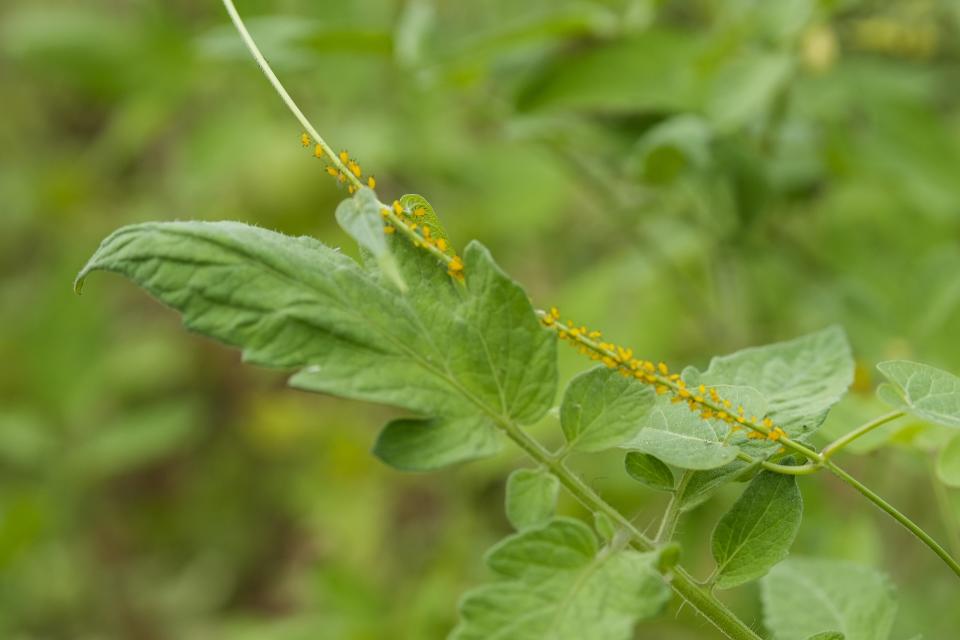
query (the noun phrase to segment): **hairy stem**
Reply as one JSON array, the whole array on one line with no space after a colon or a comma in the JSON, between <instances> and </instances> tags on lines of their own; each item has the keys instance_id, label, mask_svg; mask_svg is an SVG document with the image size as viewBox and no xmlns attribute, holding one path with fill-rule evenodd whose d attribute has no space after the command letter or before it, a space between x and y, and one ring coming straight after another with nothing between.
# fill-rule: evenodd
<instances>
[{"instance_id":1,"label":"hairy stem","mask_svg":"<svg viewBox=\"0 0 960 640\"><path fill-rule=\"evenodd\" d=\"M868 422L834 441L825 447L821 452L822 459L826 460L852 442L877 428L905 415L903 411L893 411Z\"/></svg>"},{"instance_id":2,"label":"hairy stem","mask_svg":"<svg viewBox=\"0 0 960 640\"><path fill-rule=\"evenodd\" d=\"M601 497L575 474L560 460L515 424L507 420L499 420L498 425L503 432L532 459L552 473L573 497L592 513L602 513L608 517L631 537L631 546L641 551L655 550L655 543L646 536L625 516ZM761 640L759 636L710 592L698 584L682 567L674 567L671 586L680 597L703 616L726 637L732 640Z\"/></svg>"},{"instance_id":3,"label":"hairy stem","mask_svg":"<svg viewBox=\"0 0 960 640\"><path fill-rule=\"evenodd\" d=\"M831 462L827 461L825 467L876 505L895 519L942 559L945 564L958 576L960 576L960 564L948 552L917 524L855 478Z\"/></svg>"},{"instance_id":4,"label":"hairy stem","mask_svg":"<svg viewBox=\"0 0 960 640\"><path fill-rule=\"evenodd\" d=\"M681 512L680 506L682 494L693 475L692 471L686 470L682 475L680 480L674 489L663 516L656 538L657 543L664 543L669 541L673 538Z\"/></svg>"}]
</instances>

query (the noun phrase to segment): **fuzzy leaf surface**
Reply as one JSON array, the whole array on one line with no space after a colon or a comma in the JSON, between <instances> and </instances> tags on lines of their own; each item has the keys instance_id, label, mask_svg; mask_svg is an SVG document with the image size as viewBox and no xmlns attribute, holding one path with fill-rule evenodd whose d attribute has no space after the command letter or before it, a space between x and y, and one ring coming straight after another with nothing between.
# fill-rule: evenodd
<instances>
[{"instance_id":1,"label":"fuzzy leaf surface","mask_svg":"<svg viewBox=\"0 0 960 640\"><path fill-rule=\"evenodd\" d=\"M691 372L689 383L711 385L726 384L753 387L763 395L767 403L767 415L793 437L815 430L822 422L827 412L846 392L853 379L854 363L845 333L840 327L834 326L793 340L744 349L728 355L713 358L708 368L702 373Z\"/></svg>"},{"instance_id":2,"label":"fuzzy leaf surface","mask_svg":"<svg viewBox=\"0 0 960 640\"><path fill-rule=\"evenodd\" d=\"M555 476L542 469L517 469L508 477L506 489L505 507L507 518L516 529L520 530L545 524L555 515L560 483Z\"/></svg>"},{"instance_id":3,"label":"fuzzy leaf surface","mask_svg":"<svg viewBox=\"0 0 960 640\"><path fill-rule=\"evenodd\" d=\"M470 243L463 254L467 275L465 288L454 283L432 257L395 238L389 242L410 291L401 296L376 266L368 268L312 238L287 236L237 222L175 222L142 224L121 228L106 239L78 276L77 288L92 270L107 270L125 275L167 305L179 311L187 328L241 349L245 361L264 366L302 369L290 380L294 387L397 406L434 420L435 433L424 424L389 428L377 453L389 461L393 453L403 468L428 468L492 452L489 433L462 439L450 435L466 427L463 419L484 416L476 428L489 431L502 418L526 425L539 419L552 403L556 388L555 337L541 327L523 290L500 270L482 244ZM414 459L422 446L422 460Z\"/></svg>"},{"instance_id":4,"label":"fuzzy leaf surface","mask_svg":"<svg viewBox=\"0 0 960 640\"><path fill-rule=\"evenodd\" d=\"M716 588L730 588L753 580L763 575L772 567L786 557L799 529L803 510L802 499L795 476L764 471L753 479L740 497L718 523L713 533L711 545L713 556L717 564Z\"/></svg>"},{"instance_id":5,"label":"fuzzy leaf surface","mask_svg":"<svg viewBox=\"0 0 960 640\"><path fill-rule=\"evenodd\" d=\"M594 452L619 446L635 437L643 426L643 420L655 404L655 394L650 387L606 367L598 366L577 376L569 383L561 405L560 414L562 430L571 451Z\"/></svg>"},{"instance_id":6,"label":"fuzzy leaf surface","mask_svg":"<svg viewBox=\"0 0 960 640\"><path fill-rule=\"evenodd\" d=\"M910 413L924 420L949 427L960 428L960 378L949 372L924 364L902 360L878 363L877 367L890 382L882 385L878 389L878 395L884 402Z\"/></svg>"},{"instance_id":7,"label":"fuzzy leaf surface","mask_svg":"<svg viewBox=\"0 0 960 640\"><path fill-rule=\"evenodd\" d=\"M633 479L650 488L661 491L672 491L677 483L673 472L668 465L651 455L636 451L627 452L625 460L625 467L627 472Z\"/></svg>"},{"instance_id":8,"label":"fuzzy leaf surface","mask_svg":"<svg viewBox=\"0 0 960 640\"><path fill-rule=\"evenodd\" d=\"M599 549L596 537L587 526L576 520L559 518L542 527L523 531L507 538L493 548L487 556L487 562L499 580L467 592L460 606L461 621L451 635L451 640L581 640L585 638L602 638L606 640L630 640L637 621L658 614L670 597L669 589L655 568L658 555L630 550Z\"/></svg>"},{"instance_id":9,"label":"fuzzy leaf surface","mask_svg":"<svg viewBox=\"0 0 960 640\"><path fill-rule=\"evenodd\" d=\"M802 640L831 631L842 635L845 640L885 640L889 638L897 608L892 587L885 576L870 568L832 559L790 558L773 568L761 582L761 596L763 604L765 625L772 632L774 640Z\"/></svg>"}]
</instances>

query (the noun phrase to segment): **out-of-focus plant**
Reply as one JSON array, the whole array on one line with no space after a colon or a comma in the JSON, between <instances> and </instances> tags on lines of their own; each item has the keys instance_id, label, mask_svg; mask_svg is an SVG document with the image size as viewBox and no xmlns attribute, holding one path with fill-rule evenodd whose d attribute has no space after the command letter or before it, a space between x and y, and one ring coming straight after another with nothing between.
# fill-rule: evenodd
<instances>
[{"instance_id":1,"label":"out-of-focus plant","mask_svg":"<svg viewBox=\"0 0 960 640\"><path fill-rule=\"evenodd\" d=\"M379 201L376 182L349 153L332 149L291 99L252 40L230 0L223 1L235 25L269 80L306 130L301 142L326 162L326 172L352 194L336 210L337 223L360 245L359 262L311 238L286 236L236 222L145 223L121 228L106 239L77 278L77 290L92 270L120 272L181 313L188 328L243 350L244 360L262 366L298 369L290 382L296 388L396 406L413 414L386 424L374 449L378 457L399 470L426 471L495 454L504 439L522 449L534 466L514 471L507 482L506 512L517 532L493 547L486 559L497 579L464 595L453 638L630 638L637 622L655 617L675 593L730 639L758 639L757 632L714 595L761 578L766 626L780 639L882 639L890 636L896 606L887 579L874 571L827 560L785 558L801 524L803 507L797 479L826 470L902 524L960 577L960 564L924 530L837 464L833 457L879 428L908 414L948 428L960 428L960 378L927 365L901 360L881 363L879 398L893 408L817 449L810 440L854 380L854 362L844 332L835 326L797 339L715 357L703 371L690 366L678 372L606 340L601 333L563 318L557 309L535 310L523 289L500 269L482 243L471 241L460 256L428 200L408 194L389 204ZM571 455L623 450L627 472L642 485L671 495L656 534L648 535L586 483L570 464ZM716 569L700 581L679 564L681 549L674 532L684 514L733 481L749 482L738 500L718 522L709 541ZM718 129L743 125L753 107L765 101L790 68L784 59L747 59L749 82L712 106ZM643 163L678 146L695 162L709 131L697 120L678 119L653 130L637 150L636 166L670 167L670 162ZM600 365L572 379L555 413L558 337ZM565 444L552 451L528 429L549 415L557 417ZM564 489L591 514L590 522L554 515L559 490ZM957 483L958 448L956 438L942 452L936 471L945 483ZM812 33L807 54L811 65L829 64L830 36ZM682 101L683 87L650 98ZM864 27L865 42L876 42L876 29ZM537 100L559 99L541 86Z\"/></svg>"}]
</instances>

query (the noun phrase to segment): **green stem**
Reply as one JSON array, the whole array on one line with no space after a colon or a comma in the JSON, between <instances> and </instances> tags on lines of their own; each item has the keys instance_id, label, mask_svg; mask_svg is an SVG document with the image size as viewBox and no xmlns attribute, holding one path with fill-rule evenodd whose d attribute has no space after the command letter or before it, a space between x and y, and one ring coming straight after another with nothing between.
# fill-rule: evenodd
<instances>
[{"instance_id":1,"label":"green stem","mask_svg":"<svg viewBox=\"0 0 960 640\"><path fill-rule=\"evenodd\" d=\"M608 517L631 537L631 546L641 551L653 551L656 543L646 536L625 516L601 497L575 474L560 460L515 424L507 420L499 420L498 425L503 432L530 457L552 473L572 496L593 514L602 513ZM695 581L688 573L678 566L673 569L671 585L675 592L688 603L730 640L761 640L759 636L711 593Z\"/></svg>"},{"instance_id":2,"label":"green stem","mask_svg":"<svg viewBox=\"0 0 960 640\"><path fill-rule=\"evenodd\" d=\"M795 466L787 465L783 465L766 461L761 461L760 466L765 469L778 473L789 475L808 475L816 472L823 468L822 464L818 462ZM737 457L742 460L751 464L757 463L756 459L749 455L741 452Z\"/></svg>"},{"instance_id":3,"label":"green stem","mask_svg":"<svg viewBox=\"0 0 960 640\"><path fill-rule=\"evenodd\" d=\"M889 514L940 557L956 575L960 577L960 564L950 554L919 526L855 478L841 469L832 462L827 461L824 466L845 482L862 494L882 510Z\"/></svg>"},{"instance_id":4,"label":"green stem","mask_svg":"<svg viewBox=\"0 0 960 640\"><path fill-rule=\"evenodd\" d=\"M893 411L868 422L834 441L828 445L822 450L821 455L824 460L829 459L833 454L842 449L852 442L879 427L905 415L903 411Z\"/></svg>"},{"instance_id":5,"label":"green stem","mask_svg":"<svg viewBox=\"0 0 960 640\"><path fill-rule=\"evenodd\" d=\"M692 471L684 471L679 482L672 492L671 497L663 516L656 538L656 542L660 544L670 541L674 536L681 511L680 507L682 494L693 475Z\"/></svg>"}]
</instances>

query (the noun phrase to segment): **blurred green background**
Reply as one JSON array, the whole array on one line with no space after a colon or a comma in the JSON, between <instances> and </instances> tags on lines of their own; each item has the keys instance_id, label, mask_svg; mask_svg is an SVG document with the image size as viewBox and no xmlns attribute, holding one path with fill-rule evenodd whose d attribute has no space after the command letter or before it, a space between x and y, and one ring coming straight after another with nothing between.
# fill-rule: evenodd
<instances>
[{"instance_id":1,"label":"blurred green background","mask_svg":"<svg viewBox=\"0 0 960 640\"><path fill-rule=\"evenodd\" d=\"M218 2L190 0L3 0L0 14L0 637L18 639L435 639L453 626L459 593L486 578L481 552L509 530L501 508L504 478L522 459L516 453L422 477L388 470L368 453L376 433L393 410L288 390L284 373L242 366L237 353L183 331L176 316L118 277L96 276L80 299L71 293L71 279L105 234L122 224L145 220L236 219L347 246L331 214L344 195L297 141L300 131L247 55ZM836 435L883 411L873 398L875 361L904 356L960 372L960 6L956 1L655 0L357 0L334 2L243 0L238 3L263 49L308 115L336 148L346 148L377 178L383 199L415 191L431 199L458 245L480 238L541 307L556 303L565 314L674 367L839 322L847 329L859 360L854 392L833 413L823 431ZM960 627L957 579L927 550L843 485L819 475L803 481L807 512L795 553L848 558L887 569L901 592L896 637L956 638ZM844 457L848 467L958 552L959 497L932 479L930 463L945 434L923 425L900 423ZM585 477L645 527L655 520L663 500L630 482L617 456L577 460ZM705 546L710 528L737 493L731 488L681 522L687 564L702 577L711 570ZM683 609L643 628L637 637L681 640L717 637L702 621ZM748 621L760 621L755 586L724 596ZM560 352L564 378L588 366L570 350ZM547 442L557 438L549 422L538 429Z\"/></svg>"}]
</instances>

